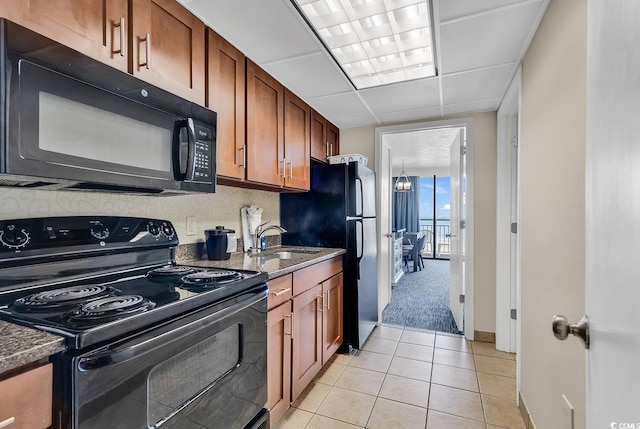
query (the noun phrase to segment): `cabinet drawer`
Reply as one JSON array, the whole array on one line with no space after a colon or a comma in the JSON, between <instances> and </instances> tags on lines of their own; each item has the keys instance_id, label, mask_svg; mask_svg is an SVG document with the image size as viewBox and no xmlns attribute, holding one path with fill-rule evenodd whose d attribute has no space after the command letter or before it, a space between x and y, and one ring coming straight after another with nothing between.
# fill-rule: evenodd
<instances>
[{"instance_id":1,"label":"cabinet drawer","mask_svg":"<svg viewBox=\"0 0 640 429\"><path fill-rule=\"evenodd\" d=\"M13 429L43 429L51 426L52 416L52 365L48 364L4 380L0 384L0 424L12 418L14 422L7 427Z\"/></svg>"},{"instance_id":2,"label":"cabinet drawer","mask_svg":"<svg viewBox=\"0 0 640 429\"><path fill-rule=\"evenodd\" d=\"M336 257L294 272L293 275L293 297L304 292L314 286L337 274L343 270L342 263L342 256Z\"/></svg>"},{"instance_id":3,"label":"cabinet drawer","mask_svg":"<svg viewBox=\"0 0 640 429\"><path fill-rule=\"evenodd\" d=\"M268 301L268 308L269 310L292 298L292 287L293 279L292 274L288 274L268 281L269 290Z\"/></svg>"}]
</instances>

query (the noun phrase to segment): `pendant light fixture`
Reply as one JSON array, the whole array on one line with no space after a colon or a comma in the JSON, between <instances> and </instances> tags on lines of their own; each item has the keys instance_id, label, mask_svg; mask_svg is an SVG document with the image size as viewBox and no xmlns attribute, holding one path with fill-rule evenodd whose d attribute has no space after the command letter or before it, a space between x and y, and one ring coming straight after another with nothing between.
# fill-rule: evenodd
<instances>
[{"instance_id":1,"label":"pendant light fixture","mask_svg":"<svg viewBox=\"0 0 640 429\"><path fill-rule=\"evenodd\" d=\"M404 166L404 161L402 161L402 168L400 176L397 177L394 188L395 192L412 192L411 182L408 177L405 171Z\"/></svg>"}]
</instances>

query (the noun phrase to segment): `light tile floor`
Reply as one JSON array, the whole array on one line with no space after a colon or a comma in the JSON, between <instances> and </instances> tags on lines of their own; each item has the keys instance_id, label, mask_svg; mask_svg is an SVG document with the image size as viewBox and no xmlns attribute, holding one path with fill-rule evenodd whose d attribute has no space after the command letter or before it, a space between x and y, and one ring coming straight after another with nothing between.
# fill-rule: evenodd
<instances>
[{"instance_id":1,"label":"light tile floor","mask_svg":"<svg viewBox=\"0 0 640 429\"><path fill-rule=\"evenodd\" d=\"M362 349L351 355L336 354L277 424L274 429L339 429L343 428L400 429L439 429L453 427L460 429L524 429L525 427L516 403L515 358L512 354L496 351L493 344L467 341L461 336L385 325L376 328Z\"/></svg>"}]
</instances>

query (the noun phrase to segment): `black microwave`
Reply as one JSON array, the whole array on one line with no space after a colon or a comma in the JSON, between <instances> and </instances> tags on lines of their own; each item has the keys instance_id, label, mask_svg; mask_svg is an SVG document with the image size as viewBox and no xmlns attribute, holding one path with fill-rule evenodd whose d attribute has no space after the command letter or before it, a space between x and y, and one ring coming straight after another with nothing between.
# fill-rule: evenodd
<instances>
[{"instance_id":1,"label":"black microwave","mask_svg":"<svg viewBox=\"0 0 640 429\"><path fill-rule=\"evenodd\" d=\"M6 20L0 20L0 186L14 186L38 189L69 189L143 193L215 192L216 172L216 113L204 107L149 84L131 75L116 69Z\"/></svg>"}]
</instances>

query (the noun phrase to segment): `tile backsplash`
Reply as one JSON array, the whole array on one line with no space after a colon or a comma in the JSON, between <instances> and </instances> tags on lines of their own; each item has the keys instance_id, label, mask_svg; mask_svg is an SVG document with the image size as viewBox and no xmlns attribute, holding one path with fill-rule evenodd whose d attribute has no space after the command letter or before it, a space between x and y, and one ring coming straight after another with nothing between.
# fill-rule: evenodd
<instances>
[{"instance_id":1,"label":"tile backsplash","mask_svg":"<svg viewBox=\"0 0 640 429\"><path fill-rule=\"evenodd\" d=\"M216 194L192 194L168 197L127 195L97 192L73 191L42 191L0 187L0 219L14 219L35 217L86 215L107 215L148 217L169 220L173 223L182 244L204 241L204 230L220 225L235 230L239 238L242 234L240 208L253 204L264 209L262 217L264 221L271 219L273 223L280 223L279 193L224 186L217 186ZM196 236L186 236L186 216L196 216Z\"/></svg>"}]
</instances>

